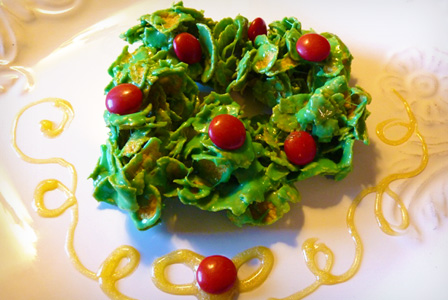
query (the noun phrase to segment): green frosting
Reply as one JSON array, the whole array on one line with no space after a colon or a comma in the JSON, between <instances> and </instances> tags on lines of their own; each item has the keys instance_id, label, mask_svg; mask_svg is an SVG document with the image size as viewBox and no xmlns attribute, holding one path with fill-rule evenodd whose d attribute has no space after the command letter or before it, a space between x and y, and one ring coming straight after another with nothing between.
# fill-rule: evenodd
<instances>
[{"instance_id":1,"label":"green frosting","mask_svg":"<svg viewBox=\"0 0 448 300\"><path fill-rule=\"evenodd\" d=\"M127 45L108 69L112 79L105 92L122 83L133 83L142 90L144 97L141 111L126 116L104 112L104 119L110 131L108 140L101 148L101 155L91 176L94 184L94 197L129 213L137 228L142 230L152 227L160 221L165 199L177 196L182 203L210 211L226 210L230 220L239 226L246 224L263 225L275 222L290 210L289 203L299 202L300 196L294 182L318 175L325 175L340 181L351 171L354 141L360 140L367 144L368 138L365 121L369 113L366 107L371 101L370 95L361 88L349 86L351 55L348 49L336 35L323 33L331 44L331 54L323 62L317 63L302 60L295 48L296 42L303 34L311 32L302 29L299 21L293 17L270 23L268 35L258 36L253 43L247 37L248 20L241 16L223 19L218 22L205 18L202 11L186 8L179 2L170 8L142 16L139 24L122 33L122 38L131 44L137 43L132 52ZM241 118L246 128L247 135L244 145L237 150L227 151L216 147L208 136L208 124L218 114L228 114ZM283 149L283 143L288 134L296 130L306 130L313 135L317 143L318 152L314 160L305 166L297 166L289 162ZM177 60L172 44L175 36L182 32L188 32L199 38L204 58L198 63L190 65ZM235 92L258 101L259 106L266 106L265 112L248 118L232 96ZM197 83L210 87L215 91L202 98Z\"/></svg>"}]
</instances>

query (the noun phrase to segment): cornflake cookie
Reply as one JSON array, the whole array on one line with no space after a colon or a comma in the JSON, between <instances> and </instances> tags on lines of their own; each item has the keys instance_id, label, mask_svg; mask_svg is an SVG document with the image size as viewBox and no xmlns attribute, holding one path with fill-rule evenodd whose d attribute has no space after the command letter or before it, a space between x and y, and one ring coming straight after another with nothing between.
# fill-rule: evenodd
<instances>
[{"instance_id":1,"label":"cornflake cookie","mask_svg":"<svg viewBox=\"0 0 448 300\"><path fill-rule=\"evenodd\" d=\"M142 16L139 23L120 36L133 47L126 46L108 70L113 79L106 88L107 95L104 119L110 131L107 141L101 148L101 155L91 177L94 183L94 196L97 200L109 203L128 213L139 230L149 229L160 221L165 199L177 196L182 203L213 212L226 210L230 220L238 226L245 224L262 225L272 224L290 210L290 203L300 202L300 196L294 183L320 174L340 181L352 170L353 144L357 140L369 143L365 121L369 114L366 107L371 101L370 95L361 88L349 86L352 56L346 46L336 35L329 33L318 34L310 30L304 30L297 18L291 17L270 23L268 29L261 17L250 22L243 16L215 21L205 17L202 11L186 8L179 2L170 8ZM236 93L255 100L264 112L248 117L233 97ZM213 92L202 98L198 84L212 88Z\"/></svg>"}]
</instances>

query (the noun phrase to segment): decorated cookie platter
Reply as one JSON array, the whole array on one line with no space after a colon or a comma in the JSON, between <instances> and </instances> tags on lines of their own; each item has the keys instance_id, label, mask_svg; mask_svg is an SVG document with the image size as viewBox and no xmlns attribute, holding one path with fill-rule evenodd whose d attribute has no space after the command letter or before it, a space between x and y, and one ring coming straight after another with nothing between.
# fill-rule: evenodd
<instances>
[{"instance_id":1,"label":"decorated cookie platter","mask_svg":"<svg viewBox=\"0 0 448 300\"><path fill-rule=\"evenodd\" d=\"M176 126L194 116L187 141L175 140L176 144L190 145L194 154L182 156L164 141L165 161L181 161L174 166L185 166L185 173L171 172L163 184L151 177L141 189L151 200L160 194L160 211L142 200L135 201L146 210L131 209L123 204L130 195L112 197L109 189L100 184L98 164L102 149L117 118L105 116L106 91L124 79L118 72L108 75L108 68L117 61L127 43L119 36L141 24L139 17L171 8L172 2L113 1L89 3L81 1L38 4L5 1L0 7L3 28L0 76L1 135L0 186L0 230L1 236L0 297L7 299L233 299L340 299L419 298L444 299L443 280L447 274L445 254L448 249L446 176L448 89L448 43L443 40L448 6L445 1L381 3L360 6L348 1L336 4L329 2L315 3L284 1L273 6L267 2L219 3L184 1L184 6L200 11L213 22L201 19L195 30L184 29L196 34L204 49L201 58L210 62L183 62L180 54L170 49L172 41L159 42L158 56L169 62L171 70L161 77L179 76L180 70L201 84L197 91L202 101L187 115L175 110ZM272 30L289 32L288 41L310 32L320 33L328 39L334 50L346 45L353 57L350 74L343 71L335 75L336 83L343 75L351 92L350 105L359 107L365 97L365 111L346 108L347 120L357 113L366 118L366 129L357 123L351 135L336 135L339 142L348 136L356 140L350 153L352 170L344 171L321 167L323 159L336 159L325 139L328 127L301 123L295 126L311 133L317 142L317 155L304 164L281 154L292 125L286 122L291 115L285 99L277 106L264 82L286 68L289 78L303 77L305 83L292 83L291 94L328 94L331 76L312 81L309 76L293 74L292 69L309 74L330 73L332 54L316 62L297 56L300 49L286 44L278 51L277 66L272 58L273 49L263 38L247 38L229 54L228 49L214 55L212 44L220 50L219 30L218 22L229 17L244 30L257 18L262 18ZM213 133L199 129L212 121L202 116L218 103L243 121L247 134L245 142L236 149L227 149L212 137ZM229 275L231 283L220 291L201 281L203 258L215 255L223 256L235 266L237 277L226 268L217 281L221 283ZM249 172L277 178L277 183L256 180L236 194L253 199L254 190L265 188L266 203L258 198L235 209L235 199L223 192L248 181ZM219 70L230 55L243 57L246 52L252 64L241 64L235 76L229 76L228 83L234 87L230 100L225 97ZM234 172L230 179L216 178L217 169L204 162L211 154L221 157L207 160L215 165L231 161ZM238 113L238 104L244 112L278 115L263 126ZM193 178L207 179L207 190L222 196L199 197L200 187ZM279 135L273 146L260 131L268 126ZM129 153L141 149L129 136L132 143L121 142L120 151ZM174 80L172 84L160 84L158 88L181 84L190 98L195 87L185 88L189 83ZM242 152L250 166L235 166L233 162ZM128 173L138 167L132 164L125 171L132 187L138 181ZM162 140L166 133L151 130L149 134ZM249 141L257 158L247 158ZM308 175L306 165L314 166L315 174ZM148 23L159 24L156 17L147 17ZM160 13L163 23L174 19ZM251 95L241 94L241 90L255 90ZM148 100L148 88L139 84ZM130 163L133 155L120 162ZM152 149L143 155L156 155ZM191 136L201 137L197 144Z\"/></svg>"}]
</instances>

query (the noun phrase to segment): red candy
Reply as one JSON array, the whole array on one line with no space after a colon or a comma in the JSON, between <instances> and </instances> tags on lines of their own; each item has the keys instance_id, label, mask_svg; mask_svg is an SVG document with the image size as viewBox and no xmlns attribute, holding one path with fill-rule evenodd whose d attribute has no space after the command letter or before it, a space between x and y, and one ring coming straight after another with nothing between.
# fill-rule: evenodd
<instances>
[{"instance_id":1,"label":"red candy","mask_svg":"<svg viewBox=\"0 0 448 300\"><path fill-rule=\"evenodd\" d=\"M211 122L208 130L209 136L212 142L218 147L225 150L234 150L240 148L244 144L246 137L246 131L243 123L237 118L231 115L226 114L222 114L215 117Z\"/></svg>"},{"instance_id":2,"label":"red candy","mask_svg":"<svg viewBox=\"0 0 448 300\"><path fill-rule=\"evenodd\" d=\"M331 49L330 43L328 41L324 36L314 33L309 33L304 35L299 38L296 44L296 48L300 56L304 59L313 62L318 62L322 61L327 58L330 53Z\"/></svg>"},{"instance_id":3,"label":"red candy","mask_svg":"<svg viewBox=\"0 0 448 300\"><path fill-rule=\"evenodd\" d=\"M143 98L143 94L140 89L136 86L128 83L124 83L116 86L109 91L106 97L106 107L109 112L116 114L122 115L134 113L139 111L142 103Z\"/></svg>"},{"instance_id":4,"label":"red candy","mask_svg":"<svg viewBox=\"0 0 448 300\"><path fill-rule=\"evenodd\" d=\"M297 165L304 165L310 163L314 158L316 154L317 150L315 141L312 136L308 132L304 131L294 131L289 134L284 143L284 150L287 156L288 160Z\"/></svg>"},{"instance_id":5,"label":"red candy","mask_svg":"<svg viewBox=\"0 0 448 300\"><path fill-rule=\"evenodd\" d=\"M199 285L202 290L210 294L220 294L225 292L232 288L237 278L237 270L232 260L220 255L213 255L205 258L199 265L196 274L196 278Z\"/></svg>"},{"instance_id":6,"label":"red candy","mask_svg":"<svg viewBox=\"0 0 448 300\"><path fill-rule=\"evenodd\" d=\"M196 63L200 61L202 56L202 51L200 43L198 39L194 36L188 33L184 32L179 34L174 38L173 45L175 53L179 59L179 60L188 64L192 64Z\"/></svg>"},{"instance_id":7,"label":"red candy","mask_svg":"<svg viewBox=\"0 0 448 300\"><path fill-rule=\"evenodd\" d=\"M248 38L252 41L254 41L257 36L260 35L266 35L267 33L267 27L265 21L261 18L257 18L253 20L248 29Z\"/></svg>"}]
</instances>

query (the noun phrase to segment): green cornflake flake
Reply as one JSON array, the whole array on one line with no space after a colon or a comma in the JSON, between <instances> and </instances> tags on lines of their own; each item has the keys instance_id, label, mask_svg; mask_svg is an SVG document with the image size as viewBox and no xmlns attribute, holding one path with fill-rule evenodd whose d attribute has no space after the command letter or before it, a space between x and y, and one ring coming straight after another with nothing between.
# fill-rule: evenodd
<instances>
[{"instance_id":1,"label":"green cornflake flake","mask_svg":"<svg viewBox=\"0 0 448 300\"><path fill-rule=\"evenodd\" d=\"M151 25L156 29L163 34L168 33L174 30L184 22L191 22L195 20L193 16L187 13L177 11L174 9L169 9L167 10L163 10L157 11L152 14L142 17L142 20L145 21Z\"/></svg>"},{"instance_id":2,"label":"green cornflake flake","mask_svg":"<svg viewBox=\"0 0 448 300\"><path fill-rule=\"evenodd\" d=\"M199 39L201 43L206 51L205 65L203 73L201 78L202 82L206 83L212 78L216 65L218 58L217 59L216 46L210 28L204 24L197 24L199 35Z\"/></svg>"},{"instance_id":3,"label":"green cornflake flake","mask_svg":"<svg viewBox=\"0 0 448 300\"><path fill-rule=\"evenodd\" d=\"M277 59L278 53L278 47L270 42L267 36L263 35L259 35L255 40L255 45L257 48L257 52L253 60L253 67L255 72L260 73L265 73L270 70L270 69L275 63Z\"/></svg>"}]
</instances>

